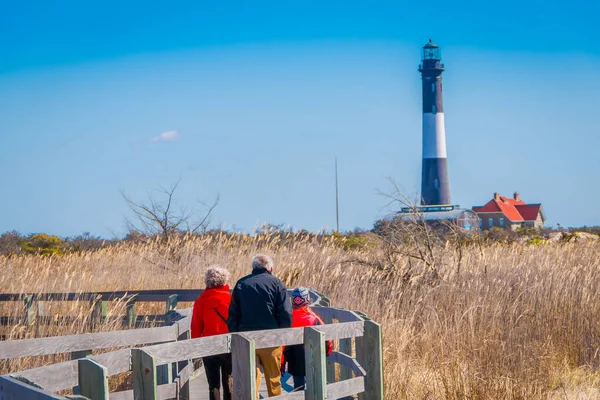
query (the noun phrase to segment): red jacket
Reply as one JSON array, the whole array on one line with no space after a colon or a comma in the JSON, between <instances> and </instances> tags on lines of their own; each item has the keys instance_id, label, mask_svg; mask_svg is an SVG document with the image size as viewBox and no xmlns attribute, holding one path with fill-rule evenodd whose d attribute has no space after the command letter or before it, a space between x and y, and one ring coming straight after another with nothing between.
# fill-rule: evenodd
<instances>
[{"instance_id":1,"label":"red jacket","mask_svg":"<svg viewBox=\"0 0 600 400\"><path fill-rule=\"evenodd\" d=\"M205 289L198 299L194 302L193 312L191 322L191 338L210 336L228 333L227 320L231 296L228 285L225 285L217 287Z\"/></svg>"},{"instance_id":2,"label":"red jacket","mask_svg":"<svg viewBox=\"0 0 600 400\"><path fill-rule=\"evenodd\" d=\"M284 349L282 359L282 365L288 362L288 372L295 376L305 376L305 362L304 349L303 345L295 345L291 346L286 346ZM309 307L303 307L292 310L292 328L321 325L325 325L321 318L316 315ZM326 355L330 355L333 349L332 341L328 340L326 342Z\"/></svg>"},{"instance_id":3,"label":"red jacket","mask_svg":"<svg viewBox=\"0 0 600 400\"><path fill-rule=\"evenodd\" d=\"M325 325L322 319L308 307L302 307L300 308L293 309L292 314L292 328L311 326L320 325ZM329 339L326 343L326 354L329 355L332 351L333 348L332 343Z\"/></svg>"}]
</instances>

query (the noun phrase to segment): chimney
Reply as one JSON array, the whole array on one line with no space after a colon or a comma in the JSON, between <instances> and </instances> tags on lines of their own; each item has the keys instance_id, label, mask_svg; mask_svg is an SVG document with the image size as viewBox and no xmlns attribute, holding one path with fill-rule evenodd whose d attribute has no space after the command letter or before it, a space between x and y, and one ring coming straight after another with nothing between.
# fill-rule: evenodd
<instances>
[{"instance_id":1,"label":"chimney","mask_svg":"<svg viewBox=\"0 0 600 400\"><path fill-rule=\"evenodd\" d=\"M518 201L522 200L520 198L520 194L518 192L514 192L514 200Z\"/></svg>"},{"instance_id":2,"label":"chimney","mask_svg":"<svg viewBox=\"0 0 600 400\"><path fill-rule=\"evenodd\" d=\"M500 194L497 192L495 192L494 195L494 200L498 200L496 201L500 200Z\"/></svg>"}]
</instances>

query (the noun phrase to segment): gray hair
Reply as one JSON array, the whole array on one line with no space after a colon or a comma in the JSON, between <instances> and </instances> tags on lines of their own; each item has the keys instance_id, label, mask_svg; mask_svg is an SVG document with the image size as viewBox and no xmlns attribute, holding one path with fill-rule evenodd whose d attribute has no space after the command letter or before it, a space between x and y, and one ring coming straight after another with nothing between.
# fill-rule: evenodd
<instances>
[{"instance_id":1,"label":"gray hair","mask_svg":"<svg viewBox=\"0 0 600 400\"><path fill-rule=\"evenodd\" d=\"M228 270L217 265L213 265L208 268L205 274L205 279L206 287L209 288L218 287L226 284L230 277L230 274Z\"/></svg>"},{"instance_id":2,"label":"gray hair","mask_svg":"<svg viewBox=\"0 0 600 400\"><path fill-rule=\"evenodd\" d=\"M274 271L273 270L274 264L273 260L270 256L262 254L258 254L253 258L252 263L252 268L255 269L264 269L270 272Z\"/></svg>"}]
</instances>

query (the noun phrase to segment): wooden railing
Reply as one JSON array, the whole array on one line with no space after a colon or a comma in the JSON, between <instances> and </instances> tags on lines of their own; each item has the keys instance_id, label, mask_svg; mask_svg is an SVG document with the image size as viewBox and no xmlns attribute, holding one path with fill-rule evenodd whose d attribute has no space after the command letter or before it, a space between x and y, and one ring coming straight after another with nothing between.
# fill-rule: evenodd
<instances>
[{"instance_id":1,"label":"wooden railing","mask_svg":"<svg viewBox=\"0 0 600 400\"><path fill-rule=\"evenodd\" d=\"M53 393L72 388L79 394L79 399L190 399L190 380L195 376L192 359L219 354L232 353L234 368L234 399L255 400L256 391L255 349L304 343L307 368L306 391L280 395L276 399L335 399L358 394L360 399L383 400L383 383L381 327L360 313L329 307L329 299L311 290L313 309L328 323L317 327L293 328L228 334L188 340L191 309L170 312L180 318L170 326L122 331L0 342L0 359L71 352L77 359L32 369L0 377L0 400L25 398L46 399L65 399ZM132 371L133 390L108 393L108 376ZM325 340L339 340L339 350L325 358ZM90 356L91 350L152 344L141 348L129 348ZM338 363L340 367L339 380L335 368Z\"/></svg>"},{"instance_id":2,"label":"wooden railing","mask_svg":"<svg viewBox=\"0 0 600 400\"><path fill-rule=\"evenodd\" d=\"M32 325L36 323L43 323L52 321L69 322L79 317L61 316L47 316L44 311L46 302L74 301L89 302L92 311L89 320L92 326L101 322L107 318L107 309L108 302L125 302L125 316L120 317L131 327L143 322L164 322L168 317L168 312L175 309L179 302L194 302L203 291L196 289L163 289L165 290L102 292L58 293L44 293L28 294L24 293L14 294L0 294L0 302L17 301L23 301L24 311L22 317L8 316L0 316L0 325L10 325L21 324ZM165 313L157 315L136 315L136 304L141 302L165 302Z\"/></svg>"}]
</instances>

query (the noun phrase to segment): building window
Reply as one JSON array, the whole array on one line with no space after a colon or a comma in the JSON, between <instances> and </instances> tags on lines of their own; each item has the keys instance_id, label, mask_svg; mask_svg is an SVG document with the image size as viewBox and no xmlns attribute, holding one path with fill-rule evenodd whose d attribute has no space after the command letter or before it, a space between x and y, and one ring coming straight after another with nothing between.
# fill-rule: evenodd
<instances>
[{"instance_id":1,"label":"building window","mask_svg":"<svg viewBox=\"0 0 600 400\"><path fill-rule=\"evenodd\" d=\"M504 227L504 219L505 218L501 217L499 219L499 225L500 227Z\"/></svg>"},{"instance_id":2,"label":"building window","mask_svg":"<svg viewBox=\"0 0 600 400\"><path fill-rule=\"evenodd\" d=\"M432 83L432 92L435 92L435 83Z\"/></svg>"},{"instance_id":3,"label":"building window","mask_svg":"<svg viewBox=\"0 0 600 400\"><path fill-rule=\"evenodd\" d=\"M479 227L482 228L483 222L483 220L481 219L479 219Z\"/></svg>"},{"instance_id":4,"label":"building window","mask_svg":"<svg viewBox=\"0 0 600 400\"><path fill-rule=\"evenodd\" d=\"M488 224L491 228L494 224L493 222L494 222L493 218L489 218Z\"/></svg>"},{"instance_id":5,"label":"building window","mask_svg":"<svg viewBox=\"0 0 600 400\"><path fill-rule=\"evenodd\" d=\"M439 180L437 177L434 181L434 188L437 190L439 190L440 185L439 184Z\"/></svg>"},{"instance_id":6,"label":"building window","mask_svg":"<svg viewBox=\"0 0 600 400\"><path fill-rule=\"evenodd\" d=\"M435 103L433 106L432 104L432 113L436 113L437 111Z\"/></svg>"}]
</instances>

